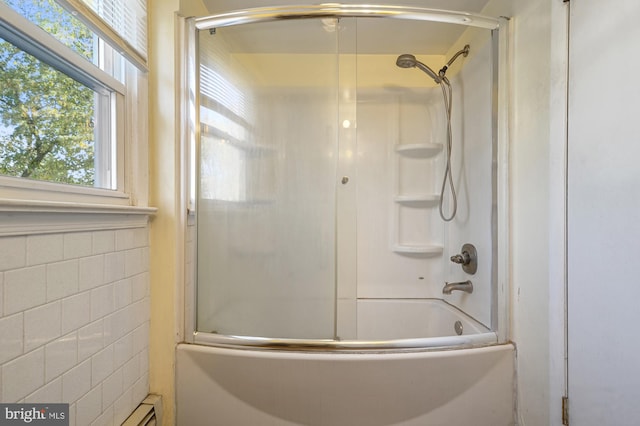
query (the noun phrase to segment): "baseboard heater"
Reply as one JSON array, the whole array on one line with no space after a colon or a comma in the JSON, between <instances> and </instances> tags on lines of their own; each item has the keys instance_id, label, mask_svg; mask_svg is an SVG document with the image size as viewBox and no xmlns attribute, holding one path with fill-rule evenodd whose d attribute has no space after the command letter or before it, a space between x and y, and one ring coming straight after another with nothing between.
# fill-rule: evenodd
<instances>
[{"instance_id":1,"label":"baseboard heater","mask_svg":"<svg viewBox=\"0 0 640 426\"><path fill-rule=\"evenodd\" d=\"M162 402L160 395L153 395L151 394L146 397L134 411L122 424L122 426L156 426L161 424Z\"/></svg>"}]
</instances>

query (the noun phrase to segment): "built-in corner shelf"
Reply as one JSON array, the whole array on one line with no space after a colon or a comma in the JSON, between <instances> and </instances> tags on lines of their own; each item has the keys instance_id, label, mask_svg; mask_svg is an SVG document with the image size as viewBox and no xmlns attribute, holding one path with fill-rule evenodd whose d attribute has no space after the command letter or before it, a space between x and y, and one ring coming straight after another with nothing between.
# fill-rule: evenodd
<instances>
[{"instance_id":1,"label":"built-in corner shelf","mask_svg":"<svg viewBox=\"0 0 640 426\"><path fill-rule=\"evenodd\" d=\"M443 151L443 145L438 143L400 143L393 146L396 156L396 168L395 177L398 192L393 198L393 222L391 252L408 257L417 258L441 256L443 252L443 245L435 242L440 242L440 238L433 233L431 227L425 229L423 224L425 220L430 223L430 218L433 213L433 207L437 205L441 198L439 194L429 192L432 188L423 185L425 174L433 166L433 158ZM410 236L406 231L415 226L422 231L412 232Z\"/></svg>"},{"instance_id":2,"label":"built-in corner shelf","mask_svg":"<svg viewBox=\"0 0 640 426\"><path fill-rule=\"evenodd\" d=\"M426 158L431 157L437 154L442 151L444 145L437 143L421 143L419 144L402 144L396 145L395 150L398 154L408 157L417 158Z\"/></svg>"},{"instance_id":3,"label":"built-in corner shelf","mask_svg":"<svg viewBox=\"0 0 640 426\"><path fill-rule=\"evenodd\" d=\"M421 255L428 256L441 255L443 252L443 246L441 245L430 244L426 245L420 244L421 245L403 244L397 244L392 247L392 251L396 253L402 254Z\"/></svg>"},{"instance_id":4,"label":"built-in corner shelf","mask_svg":"<svg viewBox=\"0 0 640 426\"><path fill-rule=\"evenodd\" d=\"M439 202L440 198L440 194L417 194L415 195L397 195L394 199L395 202L399 204L411 207L426 207L434 205Z\"/></svg>"}]
</instances>

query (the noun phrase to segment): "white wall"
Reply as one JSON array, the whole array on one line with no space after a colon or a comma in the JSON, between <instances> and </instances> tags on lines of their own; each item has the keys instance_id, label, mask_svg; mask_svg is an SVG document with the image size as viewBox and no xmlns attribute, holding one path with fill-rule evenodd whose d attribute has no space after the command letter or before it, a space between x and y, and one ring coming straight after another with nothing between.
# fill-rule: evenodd
<instances>
[{"instance_id":1,"label":"white wall","mask_svg":"<svg viewBox=\"0 0 640 426\"><path fill-rule=\"evenodd\" d=\"M511 213L511 258L512 325L511 336L517 347L518 420L521 426L561 424L561 398L564 392L564 178L564 149L566 66L566 6L561 2L517 0L511 6L511 45L512 67L510 183ZM497 13L510 15L496 2Z\"/></svg>"},{"instance_id":2,"label":"white wall","mask_svg":"<svg viewBox=\"0 0 640 426\"><path fill-rule=\"evenodd\" d=\"M640 178L638 132L637 125L640 106L639 59L633 54L640 39L640 31L635 19L640 13L640 4L635 0L617 1L613 8L599 2L571 2L571 17L569 93L568 171L568 347L570 420L572 424L591 426L606 424L625 425L637 424L640 413L638 401L638 379L640 371L636 333L626 327L640 321L638 276L636 247L640 228L638 213L640 209Z\"/></svg>"},{"instance_id":3,"label":"white wall","mask_svg":"<svg viewBox=\"0 0 640 426\"><path fill-rule=\"evenodd\" d=\"M148 270L148 230L146 226L129 229L124 223L122 229L97 230L92 231L0 236L0 398L1 402L70 403L70 425L109 424L120 424L148 394L149 277Z\"/></svg>"}]
</instances>

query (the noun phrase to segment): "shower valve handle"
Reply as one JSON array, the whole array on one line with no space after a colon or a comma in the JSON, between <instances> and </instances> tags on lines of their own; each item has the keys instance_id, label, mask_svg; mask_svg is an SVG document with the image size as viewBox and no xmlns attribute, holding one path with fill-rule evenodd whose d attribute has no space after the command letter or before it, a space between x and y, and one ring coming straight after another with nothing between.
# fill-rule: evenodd
<instances>
[{"instance_id":1,"label":"shower valve handle","mask_svg":"<svg viewBox=\"0 0 640 426\"><path fill-rule=\"evenodd\" d=\"M463 244L460 254L457 254L450 257L451 261L462 266L462 268L466 273L471 274L475 274L477 270L477 251L475 247L471 244Z\"/></svg>"},{"instance_id":2,"label":"shower valve handle","mask_svg":"<svg viewBox=\"0 0 640 426\"><path fill-rule=\"evenodd\" d=\"M470 257L468 252L465 251L460 254L456 254L456 255L450 257L451 261L458 264L465 265L469 264L471 261Z\"/></svg>"}]
</instances>

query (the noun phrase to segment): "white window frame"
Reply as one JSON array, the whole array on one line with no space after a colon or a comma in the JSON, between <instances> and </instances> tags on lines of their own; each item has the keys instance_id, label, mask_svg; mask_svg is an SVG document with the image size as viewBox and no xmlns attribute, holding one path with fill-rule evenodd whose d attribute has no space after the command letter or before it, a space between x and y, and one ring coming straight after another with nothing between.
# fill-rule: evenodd
<instances>
[{"instance_id":1,"label":"white window frame","mask_svg":"<svg viewBox=\"0 0 640 426\"><path fill-rule=\"evenodd\" d=\"M26 206L34 207L34 203L44 206L52 202L57 206L66 203L71 206L104 205L106 211L113 211L112 206L146 206L148 201L147 186L148 181L147 146L147 88L146 63L132 62L126 66L124 84L94 65L4 3L0 1L0 37L95 91L110 96L111 126L103 132L111 139L111 149L115 151L115 169L109 178L115 180L115 186L111 189L33 180L16 177L0 176L0 212L5 205L15 209L16 203L22 200ZM101 110L106 106L96 106Z\"/></svg>"}]
</instances>

